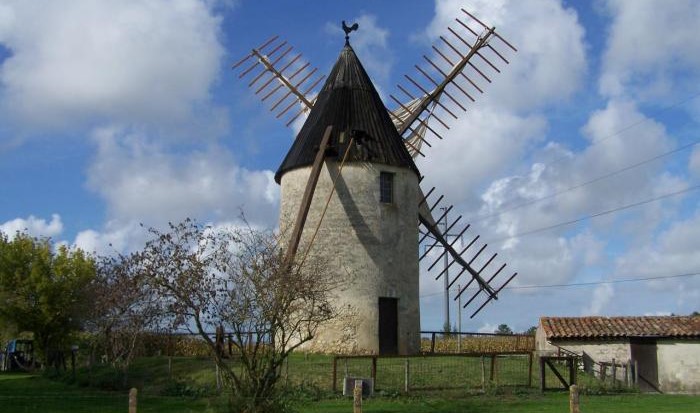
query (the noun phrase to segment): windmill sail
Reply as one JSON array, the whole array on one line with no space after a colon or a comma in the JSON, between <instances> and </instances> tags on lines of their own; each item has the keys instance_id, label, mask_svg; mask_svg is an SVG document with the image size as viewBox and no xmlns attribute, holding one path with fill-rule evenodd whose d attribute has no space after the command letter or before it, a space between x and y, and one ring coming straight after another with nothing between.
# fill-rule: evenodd
<instances>
[{"instance_id":1,"label":"windmill sail","mask_svg":"<svg viewBox=\"0 0 700 413\"><path fill-rule=\"evenodd\" d=\"M398 131L404 138L413 155L422 154L416 144L419 139L421 144L429 144L425 138L427 130L442 140L441 134L429 125L433 119L444 129L449 129L449 118L457 119L457 109L466 112L466 103L475 101L474 95L483 93L483 82L491 83L490 72L500 73L500 69L491 60L498 60L506 64L510 63L496 47L505 47L514 51L518 50L496 32L494 27L488 27L473 15L462 9L467 21L455 19L459 26L458 30L448 27L449 37L440 36L442 49L437 46L431 46L436 55L432 58L423 55L428 68L415 65L418 76L403 75L410 86L396 85L409 100L406 104L392 94L390 98L399 106L391 113ZM492 45L493 38L497 40L498 46Z\"/></svg>"},{"instance_id":2,"label":"windmill sail","mask_svg":"<svg viewBox=\"0 0 700 413\"><path fill-rule=\"evenodd\" d=\"M294 48L285 41L278 42L278 36L274 36L259 47L252 49L252 52L231 67L237 69L252 58L254 62L240 73L239 78L255 75L248 86L253 87L259 82L263 83L256 90L255 95L263 93L262 102L272 97L277 99L272 105L270 111L278 110L276 117L279 118L283 116L296 105L301 107L295 114L288 119L286 126L291 125L297 118L311 109L314 102L314 88L324 79L325 75L318 76L314 81L309 80L317 73L317 68L309 69L310 64L303 62L301 52L292 58L290 54Z\"/></svg>"},{"instance_id":3,"label":"windmill sail","mask_svg":"<svg viewBox=\"0 0 700 413\"><path fill-rule=\"evenodd\" d=\"M469 279L454 298L456 301L474 282L477 290L462 307L466 308L480 296L485 295L485 299L479 307L472 313L471 318L475 317L491 300L498 299L499 292L514 279L518 272L514 273L495 289L491 284L506 267L505 263L492 273L488 279L485 278L498 254L494 253L487 259L482 254L487 249L488 244L479 245L480 235L476 235L464 247L460 241L470 228L469 224L460 227L461 215L450 222L446 222L445 229L440 229L437 223L446 220L447 214L453 209L452 205L442 208L443 212L436 221L432 216L432 211L439 207L445 196L441 196L431 204L429 198L434 191L434 186L423 199L420 204L419 213L419 220L423 229L420 244L430 238L432 242L418 260L433 259L427 271L431 271L447 255L447 266L437 275L436 280L444 276L447 277L451 267L457 268L457 274L449 280L448 288L453 286L463 275ZM437 257L431 257L430 254L437 246L443 250ZM452 231L456 231L455 236L449 235Z\"/></svg>"}]
</instances>

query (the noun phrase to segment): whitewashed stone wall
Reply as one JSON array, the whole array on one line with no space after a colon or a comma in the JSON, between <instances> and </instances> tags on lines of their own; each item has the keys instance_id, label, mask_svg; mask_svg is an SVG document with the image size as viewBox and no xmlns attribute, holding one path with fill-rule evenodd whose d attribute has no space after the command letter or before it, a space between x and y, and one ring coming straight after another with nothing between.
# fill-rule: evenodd
<instances>
[{"instance_id":1,"label":"whitewashed stone wall","mask_svg":"<svg viewBox=\"0 0 700 413\"><path fill-rule=\"evenodd\" d=\"M312 351L336 353L377 354L379 349L378 320L378 297L398 298L398 319L399 353L404 354L418 353L420 346L420 335L418 245L418 209L419 189L417 176L412 170L365 162L354 162L345 164L311 250L310 254L316 254L329 260L331 271L347 282L337 292L336 305L348 315L324 326L307 348ZM311 167L305 167L286 172L281 179L281 202L280 227L282 234L289 236L300 205ZM298 252L303 254L316 227L333 185L332 179L337 173L339 162L325 161L309 213ZM394 172L394 203L382 204L379 197L379 172Z\"/></svg>"},{"instance_id":2,"label":"whitewashed stone wall","mask_svg":"<svg viewBox=\"0 0 700 413\"><path fill-rule=\"evenodd\" d=\"M664 393L679 393L700 394L700 340L658 340L657 345L658 377L660 388Z\"/></svg>"}]
</instances>

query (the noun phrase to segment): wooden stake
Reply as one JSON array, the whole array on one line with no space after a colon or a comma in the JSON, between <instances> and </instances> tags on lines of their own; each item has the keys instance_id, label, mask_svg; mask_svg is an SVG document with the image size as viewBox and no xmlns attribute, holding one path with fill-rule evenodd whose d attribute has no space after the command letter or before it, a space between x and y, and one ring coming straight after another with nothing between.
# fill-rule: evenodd
<instances>
[{"instance_id":1,"label":"wooden stake","mask_svg":"<svg viewBox=\"0 0 700 413\"><path fill-rule=\"evenodd\" d=\"M405 360L405 378L404 376L405 382L404 389L407 394L409 391L409 381L410 377L409 368L409 360L407 357Z\"/></svg>"},{"instance_id":2,"label":"wooden stake","mask_svg":"<svg viewBox=\"0 0 700 413\"><path fill-rule=\"evenodd\" d=\"M579 402L579 396L578 389L577 385L571 385L570 388L570 413L580 413Z\"/></svg>"},{"instance_id":3,"label":"wooden stake","mask_svg":"<svg viewBox=\"0 0 700 413\"><path fill-rule=\"evenodd\" d=\"M136 388L132 388L129 393L129 403L128 412L131 413L137 413L137 394L138 392Z\"/></svg>"},{"instance_id":4,"label":"wooden stake","mask_svg":"<svg viewBox=\"0 0 700 413\"><path fill-rule=\"evenodd\" d=\"M362 380L355 380L355 384L353 394L354 399L353 404L353 413L362 413Z\"/></svg>"}]
</instances>

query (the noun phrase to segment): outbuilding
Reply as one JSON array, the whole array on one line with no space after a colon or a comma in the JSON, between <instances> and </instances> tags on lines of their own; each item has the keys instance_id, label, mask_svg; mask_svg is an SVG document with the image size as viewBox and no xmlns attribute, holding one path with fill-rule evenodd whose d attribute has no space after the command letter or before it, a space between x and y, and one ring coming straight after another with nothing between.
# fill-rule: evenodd
<instances>
[{"instance_id":1,"label":"outbuilding","mask_svg":"<svg viewBox=\"0 0 700 413\"><path fill-rule=\"evenodd\" d=\"M700 316L644 316L622 317L541 317L536 334L536 349L540 355L563 354L575 354L592 363L627 363L637 366L638 385L642 391L655 391L667 393L683 393L700 394Z\"/></svg>"}]
</instances>

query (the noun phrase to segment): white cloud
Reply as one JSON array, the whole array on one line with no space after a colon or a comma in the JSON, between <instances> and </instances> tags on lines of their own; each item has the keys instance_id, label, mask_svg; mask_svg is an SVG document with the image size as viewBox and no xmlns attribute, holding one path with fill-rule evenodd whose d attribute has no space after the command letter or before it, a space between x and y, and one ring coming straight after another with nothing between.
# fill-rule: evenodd
<instances>
[{"instance_id":1,"label":"white cloud","mask_svg":"<svg viewBox=\"0 0 700 413\"><path fill-rule=\"evenodd\" d=\"M487 109L474 108L469 115L455 122L443 140L431 139L432 148L424 148L426 158L418 157L417 163L425 177L425 188L436 186L441 193L447 193L452 202L475 202L477 192L487 179L491 178L507 168L509 163L518 158L530 144L543 138L546 126L544 119L538 116L522 117L506 112L495 111Z\"/></svg>"},{"instance_id":2,"label":"white cloud","mask_svg":"<svg viewBox=\"0 0 700 413\"><path fill-rule=\"evenodd\" d=\"M590 301L590 305L582 310L582 315L600 315L608 304L609 304L615 295L615 291L613 287L609 284L602 284L596 287L592 293Z\"/></svg>"},{"instance_id":3,"label":"white cloud","mask_svg":"<svg viewBox=\"0 0 700 413\"><path fill-rule=\"evenodd\" d=\"M273 179L273 172L249 170L238 166L230 154L222 148L217 147L181 154L174 150L169 152L162 147L150 141L142 134L111 128L104 128L95 132L94 139L97 145L97 155L89 170L88 186L107 201L108 211L110 218L124 223L138 220L148 225L155 225L169 220L178 221L187 217L218 221L237 218L243 210L250 222L274 228L278 206L279 190Z\"/></svg>"},{"instance_id":4,"label":"white cloud","mask_svg":"<svg viewBox=\"0 0 700 413\"><path fill-rule=\"evenodd\" d=\"M32 215L26 218L17 218L0 224L0 232L3 232L10 237L14 237L17 232L25 232L31 236L40 237L54 237L61 234L63 230L63 224L60 215L56 214L52 214L50 222L43 218L38 218Z\"/></svg>"},{"instance_id":5,"label":"white cloud","mask_svg":"<svg viewBox=\"0 0 700 413\"><path fill-rule=\"evenodd\" d=\"M653 101L662 98L677 98L679 93L685 94L689 87L693 90L700 80L700 44L697 40L700 36L700 3L692 0L680 0L662 3L651 0L626 1L622 0L608 0L605 4L612 21L603 60L600 88L601 93L611 96L632 95L639 99Z\"/></svg>"},{"instance_id":6,"label":"white cloud","mask_svg":"<svg viewBox=\"0 0 700 413\"><path fill-rule=\"evenodd\" d=\"M490 52L484 51L485 55L493 56L493 62L501 66L502 73L497 74L484 63L474 58L475 63L486 73L492 73L493 85L488 85L476 75L475 79L485 86L486 101L502 110L529 111L567 99L579 88L586 72L586 47L584 41L584 31L574 10L563 6L559 0L548 0L521 2L510 2L503 0L479 0L470 2L467 8L462 0L438 0L436 4L436 15L426 31L432 41L445 34L459 44L459 40L448 34L447 26L457 30L460 26L453 19L458 18L464 22L468 19L459 9L464 8L474 14L487 25L496 26L497 32L517 48L518 53L511 53L509 48L495 38L492 42L495 48L510 57L510 64L506 65ZM472 27L479 33L476 22Z\"/></svg>"},{"instance_id":7,"label":"white cloud","mask_svg":"<svg viewBox=\"0 0 700 413\"><path fill-rule=\"evenodd\" d=\"M222 19L212 14L206 3L198 0L154 1L131 0L116 2L97 2L89 0L76 0L68 2L38 1L33 2L11 1L0 8L0 42L12 52L0 67L0 95L4 108L12 119L28 127L42 127L70 126L83 122L90 124L102 120L157 124L187 123L193 112L208 104L210 86L215 81L224 50L217 37Z\"/></svg>"}]
</instances>

